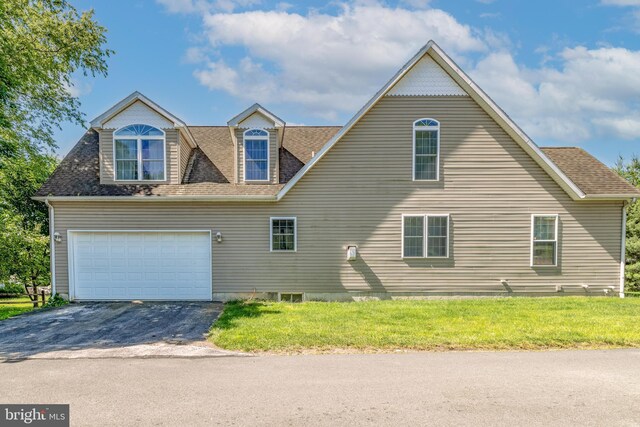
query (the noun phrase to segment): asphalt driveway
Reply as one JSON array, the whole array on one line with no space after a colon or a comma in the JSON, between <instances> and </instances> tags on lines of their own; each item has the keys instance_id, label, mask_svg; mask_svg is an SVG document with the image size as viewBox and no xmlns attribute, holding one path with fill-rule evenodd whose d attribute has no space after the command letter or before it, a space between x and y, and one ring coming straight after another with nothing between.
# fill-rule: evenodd
<instances>
[{"instance_id":1,"label":"asphalt driveway","mask_svg":"<svg viewBox=\"0 0 640 427\"><path fill-rule=\"evenodd\" d=\"M55 352L66 354L94 349L109 349L154 344L185 344L204 342L207 332L222 310L223 305L219 303L193 302L155 302L135 303L123 302L121 303L91 303L73 304L50 310L37 311L5 320L0 323L0 358L11 359L29 357L40 354Z\"/></svg>"}]
</instances>

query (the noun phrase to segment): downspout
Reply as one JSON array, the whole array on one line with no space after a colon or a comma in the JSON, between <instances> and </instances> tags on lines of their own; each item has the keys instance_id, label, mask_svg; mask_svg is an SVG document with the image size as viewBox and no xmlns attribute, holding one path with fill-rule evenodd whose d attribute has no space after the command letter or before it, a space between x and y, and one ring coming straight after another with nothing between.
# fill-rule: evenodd
<instances>
[{"instance_id":1,"label":"downspout","mask_svg":"<svg viewBox=\"0 0 640 427\"><path fill-rule=\"evenodd\" d=\"M625 275L626 253L626 222L628 201L624 201L622 208L622 213L621 236L621 245L620 268L620 273L619 294L620 298L625 298L624 290L625 282Z\"/></svg>"},{"instance_id":2,"label":"downspout","mask_svg":"<svg viewBox=\"0 0 640 427\"><path fill-rule=\"evenodd\" d=\"M52 296L56 294L56 285L55 262L55 243L54 239L55 227L55 213L53 205L50 204L48 198L44 201L49 210L49 225L50 247L50 262L51 284L51 294Z\"/></svg>"}]
</instances>

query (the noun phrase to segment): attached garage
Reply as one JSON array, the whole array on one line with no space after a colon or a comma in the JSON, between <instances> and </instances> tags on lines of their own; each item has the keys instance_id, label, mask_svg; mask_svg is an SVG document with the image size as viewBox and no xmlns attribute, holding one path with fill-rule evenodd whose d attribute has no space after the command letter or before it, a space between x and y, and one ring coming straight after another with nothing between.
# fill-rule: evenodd
<instances>
[{"instance_id":1,"label":"attached garage","mask_svg":"<svg viewBox=\"0 0 640 427\"><path fill-rule=\"evenodd\" d=\"M69 231L69 258L70 298L77 300L212 300L212 290L211 235L209 231Z\"/></svg>"}]
</instances>

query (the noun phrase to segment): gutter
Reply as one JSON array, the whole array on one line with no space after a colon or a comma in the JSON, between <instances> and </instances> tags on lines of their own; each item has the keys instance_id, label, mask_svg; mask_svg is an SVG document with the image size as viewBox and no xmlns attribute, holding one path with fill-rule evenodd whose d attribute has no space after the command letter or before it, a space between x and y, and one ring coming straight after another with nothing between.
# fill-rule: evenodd
<instances>
[{"instance_id":1,"label":"gutter","mask_svg":"<svg viewBox=\"0 0 640 427\"><path fill-rule=\"evenodd\" d=\"M55 243L54 239L55 227L55 210L53 206L49 203L49 199L45 197L44 201L49 210L49 226L50 248L50 263L51 285L51 294L52 296L56 294L56 282L55 259Z\"/></svg>"},{"instance_id":2,"label":"gutter","mask_svg":"<svg viewBox=\"0 0 640 427\"><path fill-rule=\"evenodd\" d=\"M33 200L42 201L46 204L50 201L73 202L78 202L89 201L94 202L107 201L112 202L116 201L129 202L204 202L208 201L225 202L276 202L276 195L211 195L191 196L173 195L171 196L68 196L32 197Z\"/></svg>"}]
</instances>

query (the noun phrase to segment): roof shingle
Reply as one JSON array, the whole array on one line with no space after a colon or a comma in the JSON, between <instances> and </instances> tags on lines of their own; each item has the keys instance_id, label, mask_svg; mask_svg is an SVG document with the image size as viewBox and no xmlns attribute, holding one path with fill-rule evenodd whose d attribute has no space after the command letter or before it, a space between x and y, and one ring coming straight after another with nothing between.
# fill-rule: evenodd
<instances>
[{"instance_id":1,"label":"roof shingle","mask_svg":"<svg viewBox=\"0 0 640 427\"><path fill-rule=\"evenodd\" d=\"M240 195L275 196L290 179L338 132L340 127L291 126L285 128L282 146L280 150L280 175L278 184L257 185L234 184L234 146L228 126L194 126L189 128L199 147L192 152L183 184L125 185L100 185L99 174L99 154L98 133L93 130L88 130L37 193L38 197L55 196L207 196L212 195L227 196ZM587 196L619 195L640 196L640 191L585 151L575 147L549 147L541 149Z\"/></svg>"},{"instance_id":2,"label":"roof shingle","mask_svg":"<svg viewBox=\"0 0 640 427\"><path fill-rule=\"evenodd\" d=\"M588 196L621 195L635 195L640 196L640 191L605 165L592 156L583 149L576 147L542 147L543 152L561 169L564 174Z\"/></svg>"}]
</instances>

